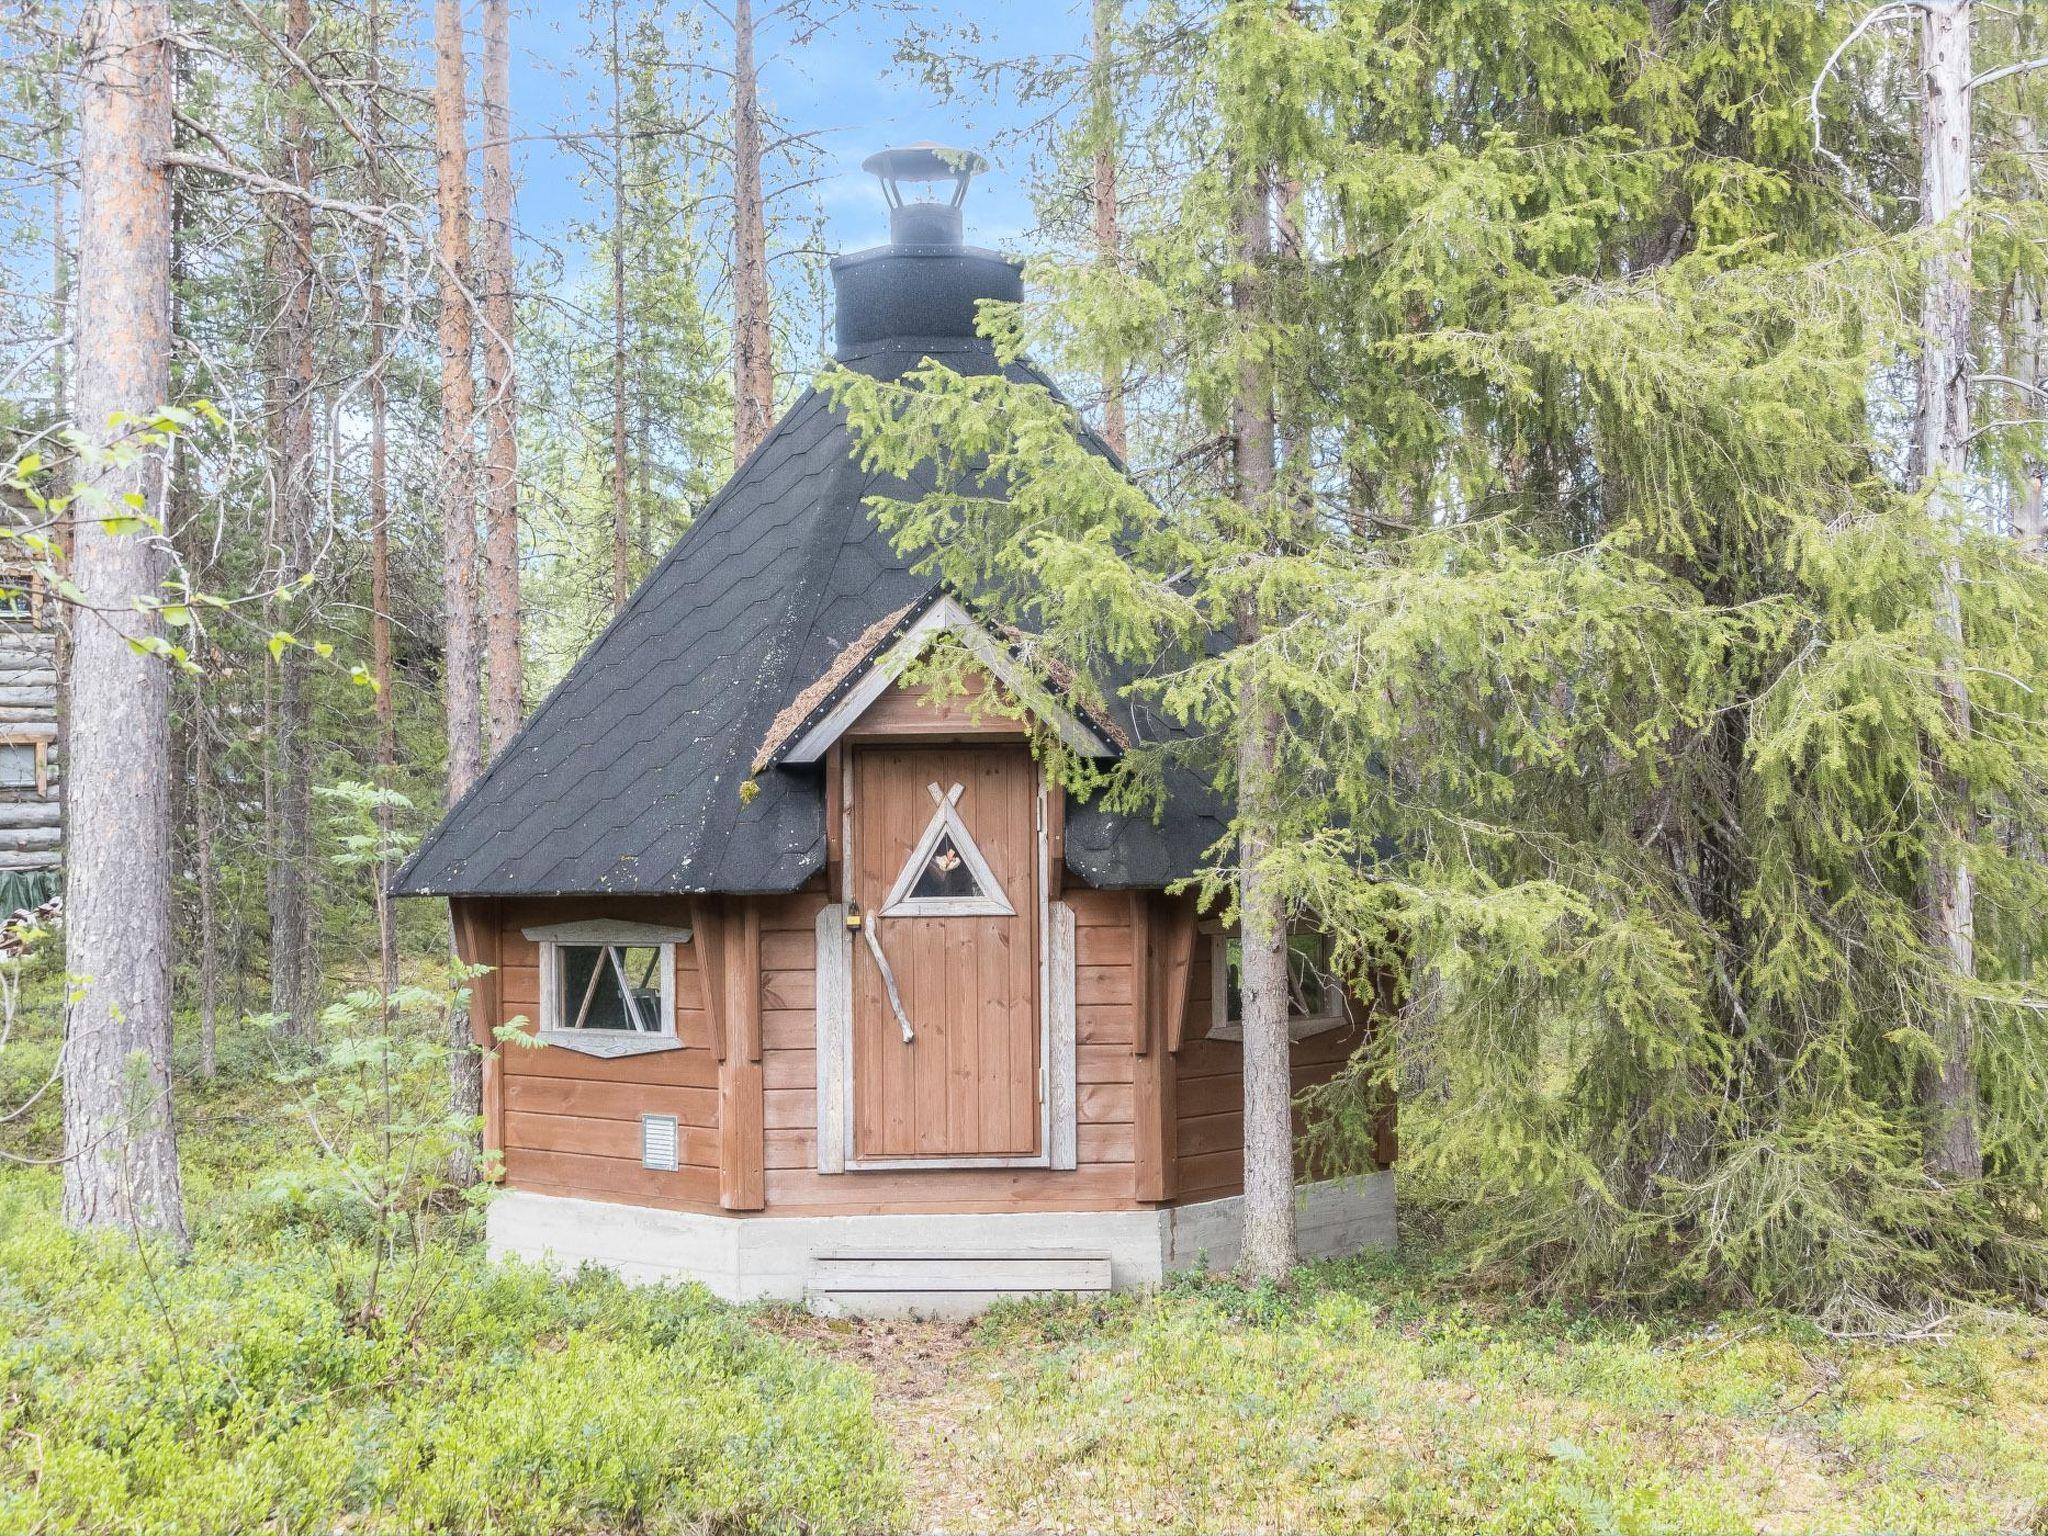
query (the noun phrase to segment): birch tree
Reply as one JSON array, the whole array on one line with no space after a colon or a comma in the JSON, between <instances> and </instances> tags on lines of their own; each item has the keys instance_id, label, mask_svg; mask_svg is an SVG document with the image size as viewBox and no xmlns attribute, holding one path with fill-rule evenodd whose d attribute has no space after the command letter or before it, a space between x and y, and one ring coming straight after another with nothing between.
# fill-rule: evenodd
<instances>
[{"instance_id":1,"label":"birch tree","mask_svg":"<svg viewBox=\"0 0 2048 1536\"><path fill-rule=\"evenodd\" d=\"M155 0L100 0L85 11L80 24L80 198L78 299L93 321L77 334L78 419L85 451L72 568L75 598L66 967L74 979L62 1053L65 1145L64 1212L76 1227L134 1227L185 1240L170 1083L170 956L169 687L165 664L151 649L164 637L159 602L166 561L160 541L134 523L163 516L167 457L162 436L147 429L169 391L170 186L162 158L170 148L172 119L169 9Z\"/></svg>"}]
</instances>

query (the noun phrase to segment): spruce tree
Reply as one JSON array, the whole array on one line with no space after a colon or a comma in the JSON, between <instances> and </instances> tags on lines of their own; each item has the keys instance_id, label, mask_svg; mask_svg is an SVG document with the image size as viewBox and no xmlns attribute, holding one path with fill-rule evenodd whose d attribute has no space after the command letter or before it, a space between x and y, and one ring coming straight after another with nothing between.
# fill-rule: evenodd
<instances>
[{"instance_id":1,"label":"spruce tree","mask_svg":"<svg viewBox=\"0 0 2048 1536\"><path fill-rule=\"evenodd\" d=\"M1407 1197L1454 1194L1476 1252L1532 1261L1553 1286L1706 1291L1833 1308L2040 1276L2045 1016L2020 975L2025 928L2048 894L2036 848L2048 810L2048 576L1981 519L1956 516L1906 476L1899 399L1918 343L1911 122L1867 111L1870 58L1821 97L1833 156L1815 152L1808 99L1850 18L1811 8L1337 0L1315 7L1237 0L1159 25L1191 46L1158 49L1145 136L1178 152L1173 196L1126 218L1122 267L1041 265L1055 320L989 315L998 342L1152 381L1138 409L1170 468L1133 488L1072 434L1072 412L1040 390L927 366L898 387L839 374L830 381L878 465L937 467L934 494L876 507L903 545L1027 632L1049 675L1141 676L1140 695L1191 728L1186 741L1133 754L1106 779L1064 763L1072 787L1139 801L1178 757L1234 794L1239 817L1203 888L1231 916L1249 831L1288 916L1329 932L1342 967L1399 966L1408 995L1379 1049L1318 1105L1331 1143L1368 1131L1375 1090L1399 1073ZM1958 1186L1930 1178L1919 1156L1929 1113L1913 1087L1959 1009L1972 1019L1985 1178ZM1203 468L1244 431L1231 412L1247 362L1271 379L1279 454L1270 498ZM1931 859L1958 857L1977 875L1976 976L1936 955L1920 908ZM1285 249L1260 266L1258 314L1229 302L1246 265L1230 233L1246 164L1284 188ZM1263 783L1237 771L1265 710L1278 727ZM1972 679L1967 723L1943 705L1947 668Z\"/></svg>"}]
</instances>

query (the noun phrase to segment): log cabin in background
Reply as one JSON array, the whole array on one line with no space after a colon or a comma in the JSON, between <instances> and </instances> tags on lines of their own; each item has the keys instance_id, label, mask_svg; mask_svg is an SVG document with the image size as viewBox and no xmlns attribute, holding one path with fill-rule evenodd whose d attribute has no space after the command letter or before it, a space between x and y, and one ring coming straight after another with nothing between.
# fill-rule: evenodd
<instances>
[{"instance_id":1,"label":"log cabin in background","mask_svg":"<svg viewBox=\"0 0 2048 1536\"><path fill-rule=\"evenodd\" d=\"M59 638L45 602L42 579L32 568L0 566L0 922L18 910L35 910L60 893L63 839L59 784L60 736Z\"/></svg>"},{"instance_id":2,"label":"log cabin in background","mask_svg":"<svg viewBox=\"0 0 2048 1536\"><path fill-rule=\"evenodd\" d=\"M1235 1262L1242 1178L1242 1087L1229 936L1165 889L1202 867L1228 812L1194 775L1171 776L1163 818L1110 816L1045 782L1018 722L898 680L940 634L965 645L986 688L1018 679L1012 651L974 618L973 600L912 572L871 518L864 498L908 489L861 470L844 422L819 394L805 393L397 878L398 894L450 897L464 960L491 967L472 992L476 1040L521 1017L544 1045L496 1047L486 1065L486 1142L502 1152L505 1191L489 1208L493 1250L700 1281L732 1299L807 1297L822 1307L960 1313L1012 1292L1142 1286L1184 1266ZM961 242L961 160L922 145L872 159L891 195L891 243L835 260L837 357L850 368L894 378L929 356L968 374L1000 366L974 325L977 302L1021 297L1018 266ZM1374 1006L1332 979L1312 934L1294 939L1294 1084L1325 1082L1367 1038ZM1392 1126L1384 1125L1373 1167L1305 1184L1300 1239L1311 1256L1393 1241ZM1056 699L1039 721L1082 753L1105 759L1165 727L1125 704L1108 718ZM904 202L901 181L954 180L951 202Z\"/></svg>"}]
</instances>

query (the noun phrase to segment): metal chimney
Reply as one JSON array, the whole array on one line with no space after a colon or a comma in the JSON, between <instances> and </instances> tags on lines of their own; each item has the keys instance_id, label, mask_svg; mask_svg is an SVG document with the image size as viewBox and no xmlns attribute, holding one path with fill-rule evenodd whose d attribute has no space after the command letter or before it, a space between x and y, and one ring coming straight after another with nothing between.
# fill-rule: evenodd
<instances>
[{"instance_id":1,"label":"metal chimney","mask_svg":"<svg viewBox=\"0 0 2048 1536\"><path fill-rule=\"evenodd\" d=\"M976 309L983 300L1021 301L1021 266L995 253L964 245L962 208L971 179L988 165L979 154L926 141L879 152L863 161L863 169L879 177L890 212L890 243L833 259L831 267L836 299L836 351L840 356L887 341L976 339Z\"/></svg>"}]
</instances>

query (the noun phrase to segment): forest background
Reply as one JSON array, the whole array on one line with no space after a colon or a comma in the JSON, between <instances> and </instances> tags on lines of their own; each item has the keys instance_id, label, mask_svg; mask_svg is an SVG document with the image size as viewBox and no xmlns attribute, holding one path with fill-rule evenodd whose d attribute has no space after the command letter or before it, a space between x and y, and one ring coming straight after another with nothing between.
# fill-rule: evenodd
<instances>
[{"instance_id":1,"label":"forest background","mask_svg":"<svg viewBox=\"0 0 2048 1536\"><path fill-rule=\"evenodd\" d=\"M474 1079L440 914L377 898L392 861L486 761L820 365L827 255L878 239L881 207L850 165L886 137L972 138L996 155L970 227L1032 257L1030 303L990 328L1041 357L1137 475L1132 489L1071 448L1063 403L931 373L903 393L824 376L879 461L936 462L945 495L876 512L1028 626L1043 664L1077 676L1231 626L1238 643L1163 687L1244 807L1211 894L1268 937L1309 913L1351 965L1402 968L1399 1026L1318 1107L1319 1135L1342 1143L1390 1083L1403 1101L1403 1190L1422 1261L1544 1305L1753 1310L1773 1339L1932 1330L1974 1362L1921 1505L1852 1452L1828 1519L2028 1518L2043 1489L2022 1428L2044 1397L2024 1316L2043 1294L2048 1012L2036 981L2048 816L2048 582L2042 566L2044 16L2032 5L1519 4L1423 0L955 14L789 0L780 6L141 4L9 8L0 395L17 574L98 623L75 624L64 771L134 792L69 810L73 889L59 930L6 972L11 1327L38 1384L10 1407L9 1496L62 1524L190 1508L205 1483L226 1524L288 1503L414 1524L607 1519L628 1508L749 1523L886 1524L901 1493L861 1384L709 1307L483 1271L474 1250ZM1444 1518L1489 1507L1471 1465L1419 1486L1321 1463L1259 1472L1296 1520L1355 1489ZM1252 1316L1299 1349L1390 1347L1368 1269ZM1643 1468L1590 1456L1561 1424L1544 1520L1657 1511ZM714 1447L643 1424L676 1371L700 1372L736 1431ZM167 194L148 241L80 195L117 171ZM515 1423L485 1420L508 1379L547 1403L545 1468L520 1470ZM561 1454L594 1420L633 1448L626 1472ZM1160 1348L1161 1304L1083 1348ZM263 1342L264 1309L308 1320L320 1349ZM806 1471L773 1443L796 1404L819 1462ZM1195 1296L1187 1325L1229 1330L1241 1301ZM501 1448L494 1485L463 1458L478 1438ZM1252 1268L1274 1281L1292 1256L1276 1234ZM1143 798L1147 763L1095 790ZM81 1242L51 1218L139 1240ZM119 1402L138 1351L146 1404ZM1733 1509L1709 1473L1699 1511Z\"/></svg>"}]
</instances>

